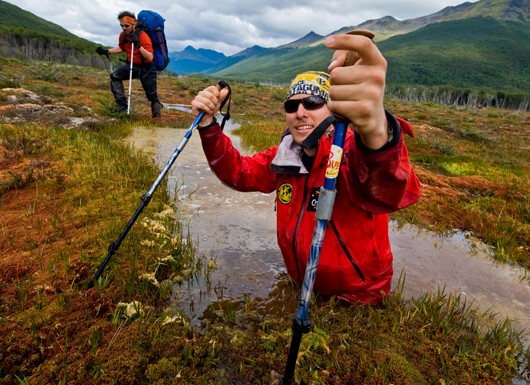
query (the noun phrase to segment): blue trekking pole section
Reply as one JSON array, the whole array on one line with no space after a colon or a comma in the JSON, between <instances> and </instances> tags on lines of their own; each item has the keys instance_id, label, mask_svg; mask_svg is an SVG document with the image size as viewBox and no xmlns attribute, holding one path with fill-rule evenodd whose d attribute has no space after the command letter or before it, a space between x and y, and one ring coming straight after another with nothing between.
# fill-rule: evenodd
<instances>
[{"instance_id":1,"label":"blue trekking pole section","mask_svg":"<svg viewBox=\"0 0 530 385\"><path fill-rule=\"evenodd\" d=\"M311 246L304 277L300 299L292 329L293 334L284 376L281 381L282 385L293 385L294 374L302 335L309 332L311 323L308 317L308 311L314 284L323 242L326 230L331 217L337 191L335 186L343 154L343 150L348 123L343 117L336 116L337 120L329 159L326 171L324 184L320 189L315 215L317 219L313 233ZM369 30L354 30L346 34L365 36L373 40L374 34ZM359 58L355 53L349 52L345 60L344 66L353 65Z\"/></svg>"},{"instance_id":2,"label":"blue trekking pole section","mask_svg":"<svg viewBox=\"0 0 530 385\"><path fill-rule=\"evenodd\" d=\"M308 311L314 284L324 237L332 212L336 194L335 185L341 163L346 132L347 124L337 121L331 149L331 154L326 171L326 175L324 185L320 188L320 192L315 215L317 219L314 230L302 288L301 295L293 325L293 334L284 376L281 382L284 385L288 385L292 384L298 354L303 333L309 332L311 323L308 317Z\"/></svg>"},{"instance_id":3,"label":"blue trekking pole section","mask_svg":"<svg viewBox=\"0 0 530 385\"><path fill-rule=\"evenodd\" d=\"M136 211L116 241L111 242L109 246L108 253L105 259L99 268L93 279L87 284L87 290L94 287L95 282L99 279L109 261L116 252L132 227L143 210L149 203L154 193L163 179L166 175L179 155L187 144L193 133L202 119L204 115L201 111L189 129L179 143L176 149L155 181L147 193L142 195L140 204ZM218 83L222 88L229 87L227 83L222 81ZM221 106L223 106L228 98L227 97Z\"/></svg>"},{"instance_id":4,"label":"blue trekking pole section","mask_svg":"<svg viewBox=\"0 0 530 385\"><path fill-rule=\"evenodd\" d=\"M140 204L136 211L116 241L114 241L109 245L108 254L95 275L93 280L87 285L87 290L94 287L94 282L99 279L109 261L116 252L139 216L143 210L149 203L155 191L173 164L188 142L199 123L205 114L200 113L195 120L190 128L186 133L179 143L176 149L170 158L154 183L146 194L142 195Z\"/></svg>"}]
</instances>

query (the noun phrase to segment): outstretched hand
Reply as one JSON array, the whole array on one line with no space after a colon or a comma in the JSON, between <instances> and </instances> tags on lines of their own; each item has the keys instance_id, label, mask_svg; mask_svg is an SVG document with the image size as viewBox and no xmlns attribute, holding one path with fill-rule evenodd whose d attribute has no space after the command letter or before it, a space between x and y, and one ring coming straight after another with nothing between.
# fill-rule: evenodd
<instances>
[{"instance_id":1,"label":"outstretched hand","mask_svg":"<svg viewBox=\"0 0 530 385\"><path fill-rule=\"evenodd\" d=\"M205 114L199 125L203 127L210 125L213 120L213 115L219 111L222 101L227 97L229 90L228 88L221 88L219 84L216 86L211 86L199 92L191 103L192 111L195 116L198 116L201 112Z\"/></svg>"},{"instance_id":2,"label":"outstretched hand","mask_svg":"<svg viewBox=\"0 0 530 385\"><path fill-rule=\"evenodd\" d=\"M100 55L108 55L108 49L104 49L103 47L99 46L96 48L96 52Z\"/></svg>"},{"instance_id":3,"label":"outstretched hand","mask_svg":"<svg viewBox=\"0 0 530 385\"><path fill-rule=\"evenodd\" d=\"M364 36L342 34L328 37L325 41L325 47L336 50L329 68L330 72L330 100L328 104L330 111L349 120L353 125L353 129L359 133L364 144L371 149L378 149L387 143L388 139L387 121L383 104L387 63L383 56L371 39ZM358 59L354 65L344 67L349 50L351 54L356 55Z\"/></svg>"}]
</instances>

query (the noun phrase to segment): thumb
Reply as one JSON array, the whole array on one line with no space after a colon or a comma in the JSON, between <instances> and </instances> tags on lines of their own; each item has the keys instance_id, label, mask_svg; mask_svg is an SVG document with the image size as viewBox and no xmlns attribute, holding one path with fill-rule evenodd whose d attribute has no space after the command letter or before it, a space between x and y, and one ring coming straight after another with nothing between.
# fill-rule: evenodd
<instances>
[{"instance_id":1,"label":"thumb","mask_svg":"<svg viewBox=\"0 0 530 385\"><path fill-rule=\"evenodd\" d=\"M216 87L220 92L220 96L219 98L221 103L223 102L228 95L230 91L228 87L229 86L222 86L220 83L222 82L218 82L216 85Z\"/></svg>"}]
</instances>

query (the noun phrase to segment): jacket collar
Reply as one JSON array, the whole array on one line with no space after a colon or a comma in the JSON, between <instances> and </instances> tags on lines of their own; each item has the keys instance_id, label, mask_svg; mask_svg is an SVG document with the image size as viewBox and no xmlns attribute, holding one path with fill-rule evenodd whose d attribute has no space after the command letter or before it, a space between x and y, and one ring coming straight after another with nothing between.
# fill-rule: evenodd
<instances>
[{"instance_id":1,"label":"jacket collar","mask_svg":"<svg viewBox=\"0 0 530 385\"><path fill-rule=\"evenodd\" d=\"M292 136L289 134L284 136L279 146L275 156L270 166L273 172L283 174L307 174L309 173L303 164L302 159L302 154L303 148L294 142Z\"/></svg>"}]
</instances>

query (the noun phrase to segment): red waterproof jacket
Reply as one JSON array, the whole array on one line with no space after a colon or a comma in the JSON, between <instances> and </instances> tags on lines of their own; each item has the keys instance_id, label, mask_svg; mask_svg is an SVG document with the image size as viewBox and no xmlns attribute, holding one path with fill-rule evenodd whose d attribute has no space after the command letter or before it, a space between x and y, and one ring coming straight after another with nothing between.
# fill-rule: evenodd
<instances>
[{"instance_id":1,"label":"red waterproof jacket","mask_svg":"<svg viewBox=\"0 0 530 385\"><path fill-rule=\"evenodd\" d=\"M392 256L388 234L388 213L398 210L416 202L421 195L421 186L412 169L403 137L403 131L413 136L409 123L386 113L395 126L394 139L381 150L373 151L364 146L359 136L349 129L345 138L344 155L336 185L337 193L331 220L324 238L313 291L325 295L337 295L350 302L376 303L390 291L392 274ZM315 161L310 173L301 164L300 170L293 172L292 151L300 158L301 148L293 143L290 135L285 136L279 146L249 157L241 156L221 130L218 124L200 132L203 148L211 168L223 183L239 191L258 191L269 193L276 190L277 230L278 241L288 273L292 279L301 284L303 280L316 220L315 211L319 188L323 185L328 156L331 148L331 138L321 138L319 144ZM356 263L361 275L354 268ZM287 164L282 170L282 163Z\"/></svg>"}]
</instances>

